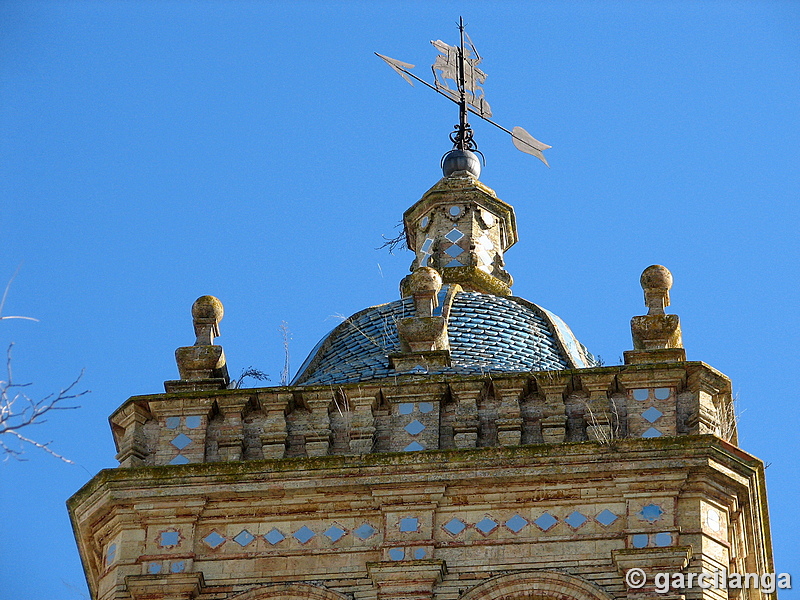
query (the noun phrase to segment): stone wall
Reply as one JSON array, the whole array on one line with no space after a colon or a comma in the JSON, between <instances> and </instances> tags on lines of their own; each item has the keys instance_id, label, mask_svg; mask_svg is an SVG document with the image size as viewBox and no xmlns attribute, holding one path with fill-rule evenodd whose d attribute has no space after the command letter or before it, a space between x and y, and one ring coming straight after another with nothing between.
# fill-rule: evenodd
<instances>
[{"instance_id":1,"label":"stone wall","mask_svg":"<svg viewBox=\"0 0 800 600\"><path fill-rule=\"evenodd\" d=\"M768 548L756 541L768 529L761 463L712 435L619 440L613 447L593 442L379 454L309 457L104 470L69 502L95 598L223 599L284 597L254 590L282 584L287 598L313 598L315 593L354 600L405 598L498 600L511 597L638 598L649 594L627 589L621 575L632 566L658 571L737 569L772 570ZM539 585L551 595L504 595L515 589L534 594ZM686 597L714 598L714 592L697 589Z\"/></svg>"}]
</instances>

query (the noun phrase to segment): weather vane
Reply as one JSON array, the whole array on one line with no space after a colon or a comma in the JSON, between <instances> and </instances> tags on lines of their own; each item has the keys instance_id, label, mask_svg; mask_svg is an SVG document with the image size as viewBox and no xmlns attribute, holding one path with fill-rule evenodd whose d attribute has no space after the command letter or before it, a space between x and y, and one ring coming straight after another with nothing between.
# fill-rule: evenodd
<instances>
[{"instance_id":1,"label":"weather vane","mask_svg":"<svg viewBox=\"0 0 800 600\"><path fill-rule=\"evenodd\" d=\"M430 83L422 79L410 71L415 66L377 53L374 53L382 59L412 86L414 79L454 102L459 106L459 122L449 136L456 150L479 153L468 118L468 113L472 113L510 135L515 146L521 151L539 158L545 165L549 166L542 152L552 147L537 140L521 127L514 127L511 131L491 120L492 113L489 105L485 98L482 86L487 76L478 66L482 60L465 30L462 17L458 25L460 33L460 46L451 46L439 40L430 42L440 52L432 66L434 82ZM465 46L465 36L469 46ZM455 87L449 86L450 81Z\"/></svg>"}]
</instances>

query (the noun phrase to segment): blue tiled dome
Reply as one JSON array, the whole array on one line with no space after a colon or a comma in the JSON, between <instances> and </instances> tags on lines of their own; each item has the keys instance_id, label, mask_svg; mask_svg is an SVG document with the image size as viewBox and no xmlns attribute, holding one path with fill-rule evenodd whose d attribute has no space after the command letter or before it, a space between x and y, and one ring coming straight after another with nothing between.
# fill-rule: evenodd
<instances>
[{"instance_id":1,"label":"blue tiled dome","mask_svg":"<svg viewBox=\"0 0 800 600\"><path fill-rule=\"evenodd\" d=\"M457 292L453 300L447 324L452 366L428 373L433 374L474 375L495 372L509 372L555 370L596 366L596 360L575 337L569 328L559 317L523 299L470 292ZM315 385L342 384L384 378L398 374L389 366L388 355L401 351L396 324L402 318L414 315L413 299L407 298L360 311L340 324L314 348L294 379L292 385Z\"/></svg>"}]
</instances>

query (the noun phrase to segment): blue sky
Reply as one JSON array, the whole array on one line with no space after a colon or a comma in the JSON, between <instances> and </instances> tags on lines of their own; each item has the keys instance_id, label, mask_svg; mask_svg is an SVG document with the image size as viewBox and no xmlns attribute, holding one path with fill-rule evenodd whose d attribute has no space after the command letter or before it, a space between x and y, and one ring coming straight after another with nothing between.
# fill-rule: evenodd
<instances>
[{"instance_id":1,"label":"blue sky","mask_svg":"<svg viewBox=\"0 0 800 600\"><path fill-rule=\"evenodd\" d=\"M77 463L70 466L30 449L25 461L0 463L0 509L6 517L0 543L0 597L17 600L80 599L88 595L63 502L99 470L116 465L107 416L130 395L163 392L162 381L177 378L173 349L193 342L190 305L201 294L216 294L227 308L221 336L232 375L251 365L268 373L277 385L283 363L280 322L289 323L293 371L340 316L393 299L413 256L376 250L410 205L440 178L439 163L457 116L452 104L419 85L413 90L372 54L376 51L413 64L426 79L435 54L429 39L456 43L459 14L484 59L485 91L497 121L510 128L518 124L552 147L547 153L551 169L514 149L507 135L473 119L476 138L488 161L480 179L515 207L521 241L505 255L516 293L560 315L589 349L613 365L630 345L629 318L644 311L638 277L646 266L659 262L673 271L672 311L681 316L688 358L707 362L732 378L741 409L741 447L766 461L777 571L792 571L799 563L797 405L800 274L797 259L800 183L800 4L794 2L349 2L7 2L0 6L0 281L6 282L20 266L3 313L40 319L1 322L0 348L13 341L15 376L40 397L66 385L85 368L81 409L56 414L34 434Z\"/></svg>"}]
</instances>

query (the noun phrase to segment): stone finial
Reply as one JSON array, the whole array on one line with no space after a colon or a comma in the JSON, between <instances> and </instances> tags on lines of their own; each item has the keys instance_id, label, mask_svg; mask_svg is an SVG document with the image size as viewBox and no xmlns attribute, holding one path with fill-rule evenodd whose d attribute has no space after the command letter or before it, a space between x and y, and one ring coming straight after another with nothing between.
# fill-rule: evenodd
<instances>
[{"instance_id":1,"label":"stone finial","mask_svg":"<svg viewBox=\"0 0 800 600\"><path fill-rule=\"evenodd\" d=\"M651 265L643 271L640 280L641 285L644 291L644 296L645 304L648 308L648 315L665 314L665 308L670 305L669 291L673 283L673 279L672 275L668 269L661 265Z\"/></svg>"},{"instance_id":2,"label":"stone finial","mask_svg":"<svg viewBox=\"0 0 800 600\"><path fill-rule=\"evenodd\" d=\"M644 300L648 311L647 315L634 316L631 321L631 327L634 350L625 352L625 364L685 361L685 353L682 343L682 337L679 316L665 313L665 308L670 305L669 291L673 282L672 273L663 265L652 265L645 269L639 279L644 292Z\"/></svg>"},{"instance_id":3,"label":"stone finial","mask_svg":"<svg viewBox=\"0 0 800 600\"><path fill-rule=\"evenodd\" d=\"M192 306L192 315L196 337L195 346L208 345L213 345L214 338L220 337L219 324L224 315L224 309L220 300L214 296L206 295L197 299Z\"/></svg>"},{"instance_id":4,"label":"stone finial","mask_svg":"<svg viewBox=\"0 0 800 600\"><path fill-rule=\"evenodd\" d=\"M419 366L426 368L448 366L450 361L446 318L440 314L434 315L439 304L438 295L442 287L442 277L433 267L419 267L401 282L401 289L404 296L412 296L415 309L414 316L401 319L397 324L401 352L390 356L390 364L395 370L406 371Z\"/></svg>"},{"instance_id":5,"label":"stone finial","mask_svg":"<svg viewBox=\"0 0 800 600\"><path fill-rule=\"evenodd\" d=\"M408 276L407 287L409 293L414 299L416 317L421 317L423 318L432 317L434 308L438 307L437 295L442 286L442 279L439 273L434 269L430 267L420 267Z\"/></svg>"},{"instance_id":6,"label":"stone finial","mask_svg":"<svg viewBox=\"0 0 800 600\"><path fill-rule=\"evenodd\" d=\"M214 339L220 335L219 324L224 314L223 304L215 296L205 295L197 299L192 306L192 315L196 340L193 346L177 348L175 356L181 380L165 382L166 392L196 390L225 389L230 382L224 352L221 346L214 344Z\"/></svg>"}]
</instances>

